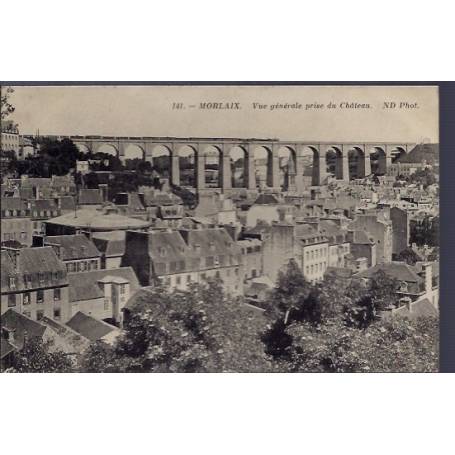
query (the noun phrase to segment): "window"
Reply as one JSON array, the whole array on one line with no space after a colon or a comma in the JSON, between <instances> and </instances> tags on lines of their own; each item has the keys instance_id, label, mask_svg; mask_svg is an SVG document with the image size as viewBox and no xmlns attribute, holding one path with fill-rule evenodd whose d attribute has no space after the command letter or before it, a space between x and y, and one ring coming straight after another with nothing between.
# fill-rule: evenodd
<instances>
[{"instance_id":1,"label":"window","mask_svg":"<svg viewBox=\"0 0 455 455\"><path fill-rule=\"evenodd\" d=\"M14 294L9 294L8 297L8 307L12 307L16 306L16 295Z\"/></svg>"},{"instance_id":2,"label":"window","mask_svg":"<svg viewBox=\"0 0 455 455\"><path fill-rule=\"evenodd\" d=\"M109 310L109 300L110 299L106 298L104 300L104 310Z\"/></svg>"},{"instance_id":3,"label":"window","mask_svg":"<svg viewBox=\"0 0 455 455\"><path fill-rule=\"evenodd\" d=\"M10 277L9 280L9 285L10 289L15 289L16 287L16 278L14 277Z\"/></svg>"},{"instance_id":4,"label":"window","mask_svg":"<svg viewBox=\"0 0 455 455\"><path fill-rule=\"evenodd\" d=\"M187 283L190 283L191 281L191 275L187 275L186 279Z\"/></svg>"},{"instance_id":5,"label":"window","mask_svg":"<svg viewBox=\"0 0 455 455\"><path fill-rule=\"evenodd\" d=\"M53 313L53 319L58 320L60 320L61 316L61 310L58 306L58 308L54 308Z\"/></svg>"},{"instance_id":6,"label":"window","mask_svg":"<svg viewBox=\"0 0 455 455\"><path fill-rule=\"evenodd\" d=\"M97 270L98 268L98 262L97 260L93 260L92 262L92 266L93 270Z\"/></svg>"},{"instance_id":7,"label":"window","mask_svg":"<svg viewBox=\"0 0 455 455\"><path fill-rule=\"evenodd\" d=\"M61 289L59 288L55 288L54 291L54 301L59 301L61 298Z\"/></svg>"},{"instance_id":8,"label":"window","mask_svg":"<svg viewBox=\"0 0 455 455\"><path fill-rule=\"evenodd\" d=\"M21 232L20 236L21 240L27 240L27 232L23 232L25 231Z\"/></svg>"},{"instance_id":9,"label":"window","mask_svg":"<svg viewBox=\"0 0 455 455\"><path fill-rule=\"evenodd\" d=\"M309 266L306 266L306 274L309 274Z\"/></svg>"},{"instance_id":10,"label":"window","mask_svg":"<svg viewBox=\"0 0 455 455\"><path fill-rule=\"evenodd\" d=\"M120 294L123 294L121 295L125 294L126 290L126 286L125 284L121 284L120 287Z\"/></svg>"},{"instance_id":11,"label":"window","mask_svg":"<svg viewBox=\"0 0 455 455\"><path fill-rule=\"evenodd\" d=\"M42 304L44 299L44 291L42 290L38 290L37 293L37 302L38 304Z\"/></svg>"},{"instance_id":12,"label":"window","mask_svg":"<svg viewBox=\"0 0 455 455\"><path fill-rule=\"evenodd\" d=\"M29 318L31 318L31 311L29 310L24 310L23 309L22 314L25 316Z\"/></svg>"},{"instance_id":13,"label":"window","mask_svg":"<svg viewBox=\"0 0 455 455\"><path fill-rule=\"evenodd\" d=\"M213 267L214 263L214 258L212 256L208 256L207 258L206 256L206 266L209 267Z\"/></svg>"},{"instance_id":14,"label":"window","mask_svg":"<svg viewBox=\"0 0 455 455\"><path fill-rule=\"evenodd\" d=\"M38 321L42 320L44 316L44 311L42 310L37 310L36 314L37 318Z\"/></svg>"},{"instance_id":15,"label":"window","mask_svg":"<svg viewBox=\"0 0 455 455\"><path fill-rule=\"evenodd\" d=\"M215 278L220 278L220 273L217 269L215 276L217 277Z\"/></svg>"},{"instance_id":16,"label":"window","mask_svg":"<svg viewBox=\"0 0 455 455\"><path fill-rule=\"evenodd\" d=\"M180 285L181 283L181 276L177 276L176 279L176 285Z\"/></svg>"},{"instance_id":17,"label":"window","mask_svg":"<svg viewBox=\"0 0 455 455\"><path fill-rule=\"evenodd\" d=\"M25 292L23 295L23 305L29 305L30 303L30 294L29 292Z\"/></svg>"}]
</instances>

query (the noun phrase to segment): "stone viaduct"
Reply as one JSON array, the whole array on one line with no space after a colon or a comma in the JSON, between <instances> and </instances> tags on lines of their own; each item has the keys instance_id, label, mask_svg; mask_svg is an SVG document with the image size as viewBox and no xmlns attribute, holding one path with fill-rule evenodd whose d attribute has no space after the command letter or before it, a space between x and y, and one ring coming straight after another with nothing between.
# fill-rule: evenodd
<instances>
[{"instance_id":1,"label":"stone viaduct","mask_svg":"<svg viewBox=\"0 0 455 455\"><path fill-rule=\"evenodd\" d=\"M232 189L230 157L233 149L238 147L244 154L244 186L248 189L256 189L256 180L254 151L260 147L267 152L267 185L272 188L279 188L279 151L284 148L288 150L295 174L293 185L295 189L302 189L304 169L308 156L312 157L312 186L322 185L327 177L327 154L331 153L335 158L335 177L340 180L349 181L349 160L353 153L357 156L357 177L363 177L371 174L371 154L378 156L378 166L377 173L385 173L392 162L392 157L397 154L408 153L416 145L411 143L369 142L326 142L286 141L274 139L201 138L145 137L81 136L53 136L57 139L69 138L77 145L82 145L95 154L104 145L110 145L121 160L127 158L126 149L130 144L140 148L143 160L151 160L158 147L166 149L169 154L170 164L170 179L173 184L180 185L179 155L184 147L189 148L195 155L195 185L197 190L206 189L205 170L205 155L215 150L219 155L219 187L224 190Z\"/></svg>"}]
</instances>

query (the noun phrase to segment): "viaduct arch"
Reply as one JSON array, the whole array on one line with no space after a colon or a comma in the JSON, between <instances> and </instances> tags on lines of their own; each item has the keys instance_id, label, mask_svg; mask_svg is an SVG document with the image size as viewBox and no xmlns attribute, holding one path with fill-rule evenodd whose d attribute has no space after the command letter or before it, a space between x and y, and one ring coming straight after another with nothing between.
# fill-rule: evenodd
<instances>
[{"instance_id":1,"label":"viaduct arch","mask_svg":"<svg viewBox=\"0 0 455 455\"><path fill-rule=\"evenodd\" d=\"M372 156L376 167L375 173L381 174L386 173L394 157L410 151L416 144L410 143L396 143L384 142L380 143L362 142L357 143L337 142L289 141L274 139L208 138L132 137L90 136L53 136L57 139L69 138L77 145L81 145L95 153L104 145L110 145L120 159L127 158L126 149L130 144L140 148L143 160L151 160L159 148L168 152L171 184L180 185L180 175L179 154L183 148L189 148L194 154L195 187L199 191L207 188L206 169L206 159L209 150L216 150L219 156L217 187L223 190L233 189L233 179L231 161L231 153L233 149L239 149L244 153L243 168L243 187L252 190L257 188L256 170L254 153L255 149L264 149L267 154L266 185L273 189L280 189L280 150L286 150L289 154L287 189L299 191L303 189L304 171L310 157L312 172L312 186L323 185L327 180L329 173L327 169L327 154L335 155L335 179L348 182L351 178L350 167L355 169L356 177L365 177L372 173Z\"/></svg>"}]
</instances>

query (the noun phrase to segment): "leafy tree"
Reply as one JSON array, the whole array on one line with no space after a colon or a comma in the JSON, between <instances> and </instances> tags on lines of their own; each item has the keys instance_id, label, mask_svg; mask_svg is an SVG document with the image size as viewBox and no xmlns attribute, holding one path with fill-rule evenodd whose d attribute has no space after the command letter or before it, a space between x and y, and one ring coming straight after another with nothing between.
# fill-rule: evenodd
<instances>
[{"instance_id":1,"label":"leafy tree","mask_svg":"<svg viewBox=\"0 0 455 455\"><path fill-rule=\"evenodd\" d=\"M397 299L396 293L399 283L395 278L389 276L383 270L379 270L370 278L368 288L359 291L357 296L353 301L353 306L349 308L346 314L345 321L349 324L354 325L360 328L366 328L378 318L380 312L395 306Z\"/></svg>"},{"instance_id":2,"label":"leafy tree","mask_svg":"<svg viewBox=\"0 0 455 455\"><path fill-rule=\"evenodd\" d=\"M268 371L271 366L265 355L258 333L264 330L265 322L261 314L247 308L237 299L229 299L224 294L219 281L215 280L202 285L192 285L190 290L168 292L161 286L141 290L125 323L123 335L114 348L114 357L109 353L104 354L102 364L87 357L84 361L85 368L99 368L103 371L172 372L203 372L232 371L243 372Z\"/></svg>"},{"instance_id":3,"label":"leafy tree","mask_svg":"<svg viewBox=\"0 0 455 455\"><path fill-rule=\"evenodd\" d=\"M276 317L283 318L285 325L291 316L296 312L309 314L315 311L312 307L304 308L304 304L309 296L311 288L311 284L306 280L302 272L294 260L290 260L285 270L279 272L276 285L269 297L269 307L268 312Z\"/></svg>"},{"instance_id":4,"label":"leafy tree","mask_svg":"<svg viewBox=\"0 0 455 455\"><path fill-rule=\"evenodd\" d=\"M415 243L420 246L426 245L433 246L439 246L439 217L425 216L422 220L418 221L412 222L410 226L411 230L410 235L410 242Z\"/></svg>"},{"instance_id":5,"label":"leafy tree","mask_svg":"<svg viewBox=\"0 0 455 455\"><path fill-rule=\"evenodd\" d=\"M408 247L401 251L397 256L397 261L401 261L413 266L414 265L419 261L421 260L420 256L410 247Z\"/></svg>"},{"instance_id":6,"label":"leafy tree","mask_svg":"<svg viewBox=\"0 0 455 455\"><path fill-rule=\"evenodd\" d=\"M15 107L10 103L10 96L14 93L14 89L12 87L0 86L0 120L2 120L6 118L15 111Z\"/></svg>"},{"instance_id":7,"label":"leafy tree","mask_svg":"<svg viewBox=\"0 0 455 455\"><path fill-rule=\"evenodd\" d=\"M28 372L37 373L41 372L50 373L70 372L74 371L74 365L72 360L66 353L61 350L56 348L51 340L44 341L38 338L34 338L26 341L22 350L13 354L12 371L17 372Z\"/></svg>"},{"instance_id":8,"label":"leafy tree","mask_svg":"<svg viewBox=\"0 0 455 455\"><path fill-rule=\"evenodd\" d=\"M366 329L362 330L344 325L341 320L334 320L317 327L307 323L295 323L287 329L294 341L285 359L280 359L279 365L280 371L297 372L436 372L438 368L438 355L439 337L438 322L436 318L426 317L414 321L404 318L395 318L375 322Z\"/></svg>"}]
</instances>

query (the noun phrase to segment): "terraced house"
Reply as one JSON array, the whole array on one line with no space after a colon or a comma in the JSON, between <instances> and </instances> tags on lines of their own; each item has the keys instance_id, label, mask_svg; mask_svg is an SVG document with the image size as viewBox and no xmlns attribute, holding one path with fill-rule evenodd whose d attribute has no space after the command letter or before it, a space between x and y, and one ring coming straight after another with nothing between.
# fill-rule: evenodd
<instances>
[{"instance_id":1,"label":"terraced house","mask_svg":"<svg viewBox=\"0 0 455 455\"><path fill-rule=\"evenodd\" d=\"M139 281L144 286L153 285L161 281L172 289L186 289L191 282L198 283L210 278L217 277L222 280L226 291L232 295L241 295L243 291L243 269L240 250L236 243L224 228L201 228L197 229L166 230L149 232L127 231L125 242L125 254L122 260L122 266L131 266L135 271Z\"/></svg>"},{"instance_id":2,"label":"terraced house","mask_svg":"<svg viewBox=\"0 0 455 455\"><path fill-rule=\"evenodd\" d=\"M66 266L60 261L52 247L48 247L13 249L2 249L1 254L1 314L9 309L13 309L34 320L40 320L44 317L64 322L70 318L70 308L68 304L68 284Z\"/></svg>"},{"instance_id":3,"label":"terraced house","mask_svg":"<svg viewBox=\"0 0 455 455\"><path fill-rule=\"evenodd\" d=\"M22 245L29 246L32 244L33 225L30 216L31 210L27 203L16 197L1 198L1 242L17 242Z\"/></svg>"},{"instance_id":4,"label":"terraced house","mask_svg":"<svg viewBox=\"0 0 455 455\"><path fill-rule=\"evenodd\" d=\"M52 246L60 260L64 263L68 272L82 272L86 271L97 270L101 268L101 254L91 240L85 234L70 235L35 237L35 242L40 242L42 246Z\"/></svg>"}]
</instances>

